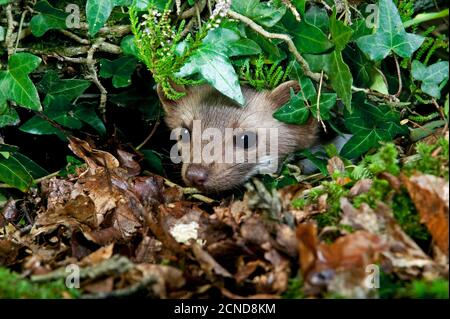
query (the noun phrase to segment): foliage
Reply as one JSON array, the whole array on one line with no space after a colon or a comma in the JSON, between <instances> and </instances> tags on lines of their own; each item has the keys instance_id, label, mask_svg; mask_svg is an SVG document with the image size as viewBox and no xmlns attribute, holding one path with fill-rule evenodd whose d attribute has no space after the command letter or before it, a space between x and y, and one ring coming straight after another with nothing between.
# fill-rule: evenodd
<instances>
[{"instance_id":1,"label":"foliage","mask_svg":"<svg viewBox=\"0 0 450 319\"><path fill-rule=\"evenodd\" d=\"M0 266L0 298L15 299L21 298L22 299L46 299L77 298L80 294L78 290L74 289L69 289L64 285L63 281L56 281L43 284L39 284L31 282L27 279L21 277L20 275Z\"/></svg>"}]
</instances>

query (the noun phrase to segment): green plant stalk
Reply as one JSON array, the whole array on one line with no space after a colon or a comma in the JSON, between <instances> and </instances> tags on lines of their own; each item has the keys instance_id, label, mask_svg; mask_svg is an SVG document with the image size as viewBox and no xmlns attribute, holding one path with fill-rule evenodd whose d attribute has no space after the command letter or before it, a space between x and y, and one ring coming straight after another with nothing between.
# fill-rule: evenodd
<instances>
[{"instance_id":1,"label":"green plant stalk","mask_svg":"<svg viewBox=\"0 0 450 319\"><path fill-rule=\"evenodd\" d=\"M403 24L405 28L406 28L429 21L441 18L446 17L449 15L449 9L445 9L443 10L438 12L428 13L421 13L417 15L412 19L404 22Z\"/></svg>"}]
</instances>

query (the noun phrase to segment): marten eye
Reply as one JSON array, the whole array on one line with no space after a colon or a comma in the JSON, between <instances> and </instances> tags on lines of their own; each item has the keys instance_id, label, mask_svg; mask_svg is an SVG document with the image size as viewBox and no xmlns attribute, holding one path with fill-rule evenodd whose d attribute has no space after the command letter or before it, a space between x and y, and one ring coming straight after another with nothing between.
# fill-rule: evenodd
<instances>
[{"instance_id":1,"label":"marten eye","mask_svg":"<svg viewBox=\"0 0 450 319\"><path fill-rule=\"evenodd\" d=\"M252 132L242 132L244 133L239 133L234 136L234 138L235 146L240 148L247 149L251 148L255 146L257 142L257 137L256 133Z\"/></svg>"}]
</instances>

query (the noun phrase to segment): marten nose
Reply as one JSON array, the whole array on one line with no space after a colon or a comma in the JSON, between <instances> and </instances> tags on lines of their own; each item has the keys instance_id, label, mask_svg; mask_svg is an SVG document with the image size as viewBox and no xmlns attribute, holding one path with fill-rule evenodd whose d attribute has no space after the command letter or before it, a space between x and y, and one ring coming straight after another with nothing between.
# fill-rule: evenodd
<instances>
[{"instance_id":1,"label":"marten nose","mask_svg":"<svg viewBox=\"0 0 450 319\"><path fill-rule=\"evenodd\" d=\"M206 168L201 165L196 164L192 164L187 167L185 175L187 181L193 186L203 186L206 182L208 178L208 173Z\"/></svg>"}]
</instances>

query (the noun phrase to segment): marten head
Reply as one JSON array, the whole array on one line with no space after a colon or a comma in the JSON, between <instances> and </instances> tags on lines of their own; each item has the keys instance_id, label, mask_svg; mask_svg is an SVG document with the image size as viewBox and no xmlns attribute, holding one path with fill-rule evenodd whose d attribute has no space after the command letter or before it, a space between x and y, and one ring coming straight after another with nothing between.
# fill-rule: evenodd
<instances>
[{"instance_id":1,"label":"marten head","mask_svg":"<svg viewBox=\"0 0 450 319\"><path fill-rule=\"evenodd\" d=\"M276 120L272 115L275 110L289 101L291 88L297 93L300 88L296 81L290 81L282 84L271 91L264 91L260 92L247 87L241 87L246 102L244 106L239 105L210 86L204 85L182 88L186 94L181 99L173 101L166 98L160 87L158 87L158 94L166 113L165 120L177 142L178 153L170 152L173 159L182 161L182 177L187 185L196 187L204 192L217 192L233 188L242 184L250 177L258 173L275 172L285 156L294 151L312 146L317 141L318 126L317 121L312 118L304 125L289 125Z\"/></svg>"}]
</instances>

